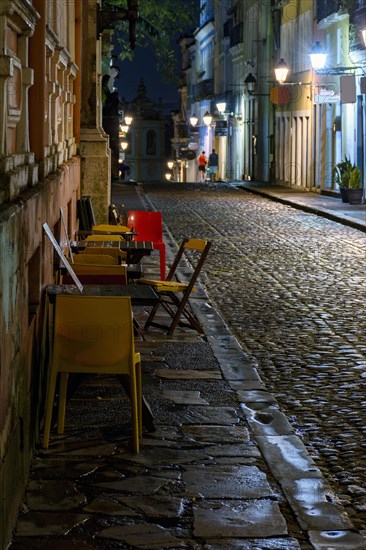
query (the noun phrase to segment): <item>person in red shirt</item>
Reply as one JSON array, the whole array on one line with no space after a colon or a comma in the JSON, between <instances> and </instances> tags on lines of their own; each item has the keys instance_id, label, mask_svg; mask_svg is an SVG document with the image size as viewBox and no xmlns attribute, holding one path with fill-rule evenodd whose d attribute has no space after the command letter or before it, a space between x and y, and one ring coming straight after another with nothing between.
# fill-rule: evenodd
<instances>
[{"instance_id":1,"label":"person in red shirt","mask_svg":"<svg viewBox=\"0 0 366 550\"><path fill-rule=\"evenodd\" d=\"M205 155L205 151L202 151L198 158L198 167L200 178L200 182L203 183L205 182L206 176L206 171L207 159Z\"/></svg>"}]
</instances>

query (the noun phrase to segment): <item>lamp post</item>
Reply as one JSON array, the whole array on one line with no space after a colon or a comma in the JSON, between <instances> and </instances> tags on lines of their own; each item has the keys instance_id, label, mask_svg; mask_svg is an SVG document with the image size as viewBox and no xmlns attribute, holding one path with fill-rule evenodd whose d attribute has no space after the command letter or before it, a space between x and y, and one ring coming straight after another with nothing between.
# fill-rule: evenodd
<instances>
[{"instance_id":1,"label":"lamp post","mask_svg":"<svg viewBox=\"0 0 366 550\"><path fill-rule=\"evenodd\" d=\"M207 128L208 132L208 146L207 148L209 154L211 150L211 142L212 138L211 133L211 128L212 116L207 110L206 112L203 116L202 119L204 123Z\"/></svg>"},{"instance_id":2,"label":"lamp post","mask_svg":"<svg viewBox=\"0 0 366 550\"><path fill-rule=\"evenodd\" d=\"M255 154L255 100L254 96L258 94L253 93L256 89L257 81L253 74L249 73L244 82L245 88L249 95L248 106L248 117L247 121L248 129L248 143L249 159L248 157L249 165L249 172L248 179L253 180L254 178Z\"/></svg>"}]
</instances>

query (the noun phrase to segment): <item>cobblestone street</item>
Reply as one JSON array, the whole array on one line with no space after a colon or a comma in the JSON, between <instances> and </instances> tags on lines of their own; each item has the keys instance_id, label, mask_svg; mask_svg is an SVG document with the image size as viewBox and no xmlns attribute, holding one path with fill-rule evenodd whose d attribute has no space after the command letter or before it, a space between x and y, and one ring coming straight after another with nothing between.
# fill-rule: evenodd
<instances>
[{"instance_id":1,"label":"cobblestone street","mask_svg":"<svg viewBox=\"0 0 366 550\"><path fill-rule=\"evenodd\" d=\"M365 340L366 328L366 235L360 231L312 214L306 213L225 184L210 186L167 184L160 186L144 186L144 192L154 209L162 211L165 224L177 243L185 236L212 239L213 245L205 265L202 279L210 298L242 345L255 360L262 378L306 446L308 451L336 492L358 530L366 530L366 344Z\"/></svg>"}]
</instances>

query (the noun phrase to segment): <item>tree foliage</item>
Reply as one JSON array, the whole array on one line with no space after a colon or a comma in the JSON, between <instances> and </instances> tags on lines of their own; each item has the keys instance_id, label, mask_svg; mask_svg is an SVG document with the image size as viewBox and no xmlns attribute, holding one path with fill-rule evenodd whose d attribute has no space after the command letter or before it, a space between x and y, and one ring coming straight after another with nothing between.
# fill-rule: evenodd
<instances>
[{"instance_id":1,"label":"tree foliage","mask_svg":"<svg viewBox=\"0 0 366 550\"><path fill-rule=\"evenodd\" d=\"M136 45L142 47L151 47L155 52L157 60L157 69L165 81L172 81L176 79L176 58L174 47L179 36L197 26L199 10L198 0L139 0L138 7L138 18L136 28ZM129 32L128 21L121 21L116 27L116 37L121 50L119 57L124 60L133 58L133 52L129 44ZM127 8L127 0L108 0L103 3L103 9L110 9Z\"/></svg>"}]
</instances>

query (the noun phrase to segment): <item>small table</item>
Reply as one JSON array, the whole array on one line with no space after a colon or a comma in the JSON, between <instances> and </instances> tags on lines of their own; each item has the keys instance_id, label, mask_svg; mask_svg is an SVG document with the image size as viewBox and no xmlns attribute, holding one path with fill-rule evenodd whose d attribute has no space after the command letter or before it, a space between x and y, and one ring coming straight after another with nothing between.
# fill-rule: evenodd
<instances>
[{"instance_id":1,"label":"small table","mask_svg":"<svg viewBox=\"0 0 366 550\"><path fill-rule=\"evenodd\" d=\"M131 298L131 304L137 306L145 306L155 305L159 300L158 296L152 287L145 285L135 285L83 285L83 295L90 296L127 296ZM46 292L51 304L54 303L56 295L61 294L71 295L74 294L80 294L80 292L76 285L70 284L63 285L48 285L46 288Z\"/></svg>"},{"instance_id":2,"label":"small table","mask_svg":"<svg viewBox=\"0 0 366 550\"><path fill-rule=\"evenodd\" d=\"M72 251L77 253L78 251L93 248L117 248L123 252L127 252L127 264L138 264L141 260L143 256L150 255L154 248L153 242L149 241L136 241L122 240L118 241L75 241L71 242L71 247Z\"/></svg>"}]
</instances>

